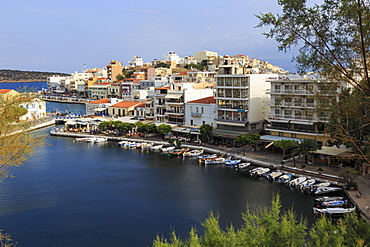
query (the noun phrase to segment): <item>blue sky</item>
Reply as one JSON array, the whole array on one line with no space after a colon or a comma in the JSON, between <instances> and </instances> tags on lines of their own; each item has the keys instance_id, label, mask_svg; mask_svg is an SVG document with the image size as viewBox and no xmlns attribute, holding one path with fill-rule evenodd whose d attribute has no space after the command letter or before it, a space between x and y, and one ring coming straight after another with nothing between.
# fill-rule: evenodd
<instances>
[{"instance_id":1,"label":"blue sky","mask_svg":"<svg viewBox=\"0 0 370 247\"><path fill-rule=\"evenodd\" d=\"M87 68L96 67L103 67L108 64L110 60L119 60L125 65L135 56L141 56L146 63L155 59L161 59L170 51L174 51L181 57L205 50L215 51L220 55L245 55L262 60L266 60L287 70L294 71L294 65L291 61L294 52L277 52L277 43L273 40L265 38L261 33L268 29L254 28L258 23L258 19L253 15L268 12L278 13L282 10L277 4L277 0L185 0L150 0L132 1L106 0L102 1L94 0L65 0L61 1L39 0L19 0L15 1L1 1L0 6L1 12L0 19L1 23L0 36L0 69L13 69L72 73L83 69L85 62Z\"/></svg>"}]
</instances>

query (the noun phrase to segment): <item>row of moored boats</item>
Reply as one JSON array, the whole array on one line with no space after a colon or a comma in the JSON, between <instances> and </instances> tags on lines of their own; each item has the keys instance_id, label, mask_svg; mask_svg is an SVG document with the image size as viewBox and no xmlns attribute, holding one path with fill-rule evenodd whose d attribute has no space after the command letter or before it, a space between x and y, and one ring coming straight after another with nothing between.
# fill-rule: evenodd
<instances>
[{"instance_id":1,"label":"row of moored boats","mask_svg":"<svg viewBox=\"0 0 370 247\"><path fill-rule=\"evenodd\" d=\"M250 176L257 177L264 177L271 181L276 181L279 183L287 185L291 187L296 188L304 192L311 193L314 197L314 202L313 211L315 215L320 215L341 216L346 213L354 211L356 207L348 207L348 200L343 196L338 194L344 193L343 192L342 188L334 185L328 182L317 182L316 180L309 177L301 176L296 177L294 174L290 174L285 172L277 171L271 171L271 169L266 167L256 167L258 168L249 169L248 172ZM245 171L246 168L239 170Z\"/></svg>"}]
</instances>

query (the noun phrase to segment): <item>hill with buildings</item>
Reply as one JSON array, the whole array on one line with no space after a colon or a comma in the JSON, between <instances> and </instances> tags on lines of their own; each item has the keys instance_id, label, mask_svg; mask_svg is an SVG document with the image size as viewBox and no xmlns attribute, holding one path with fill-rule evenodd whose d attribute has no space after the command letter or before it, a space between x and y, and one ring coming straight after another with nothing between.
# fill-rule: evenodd
<instances>
[{"instance_id":1,"label":"hill with buildings","mask_svg":"<svg viewBox=\"0 0 370 247\"><path fill-rule=\"evenodd\" d=\"M30 71L24 71L16 70L2 69L4 70L0 70L0 82L31 82L46 81L48 76L49 77L53 75L68 76L69 76L69 74L63 73L50 72Z\"/></svg>"}]
</instances>

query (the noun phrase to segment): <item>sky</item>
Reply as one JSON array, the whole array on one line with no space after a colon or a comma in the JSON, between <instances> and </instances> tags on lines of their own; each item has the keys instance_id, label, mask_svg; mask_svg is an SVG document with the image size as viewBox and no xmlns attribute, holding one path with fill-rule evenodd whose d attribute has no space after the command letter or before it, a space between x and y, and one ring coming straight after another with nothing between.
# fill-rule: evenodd
<instances>
[{"instance_id":1,"label":"sky","mask_svg":"<svg viewBox=\"0 0 370 247\"><path fill-rule=\"evenodd\" d=\"M259 22L255 14L270 12L275 14L281 12L281 7L277 5L277 0L142 0L138 1L110 0L65 0L61 1L39 0L18 0L16 1L1 1L0 6L1 11L0 20L1 24L0 35L0 69L9 69L71 73L94 67L102 68L109 64L110 60L120 61L126 66L133 56L141 56L144 62L149 62L155 59L160 60L171 51L175 52L181 57L192 55L197 52L207 50L216 52L220 55L244 55L261 60L265 60L286 70L295 71L295 64L291 61L295 51L278 52L276 40L266 39L262 33L268 31L268 28L255 28Z\"/></svg>"}]
</instances>

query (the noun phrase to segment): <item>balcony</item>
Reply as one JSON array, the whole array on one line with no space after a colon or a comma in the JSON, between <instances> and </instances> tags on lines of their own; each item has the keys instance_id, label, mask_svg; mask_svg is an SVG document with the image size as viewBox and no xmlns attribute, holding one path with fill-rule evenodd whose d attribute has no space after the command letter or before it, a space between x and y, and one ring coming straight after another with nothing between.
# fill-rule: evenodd
<instances>
[{"instance_id":1,"label":"balcony","mask_svg":"<svg viewBox=\"0 0 370 247\"><path fill-rule=\"evenodd\" d=\"M194 117L202 117L202 113L199 113L191 112L191 116Z\"/></svg>"}]
</instances>

